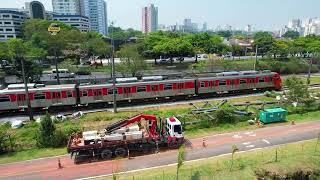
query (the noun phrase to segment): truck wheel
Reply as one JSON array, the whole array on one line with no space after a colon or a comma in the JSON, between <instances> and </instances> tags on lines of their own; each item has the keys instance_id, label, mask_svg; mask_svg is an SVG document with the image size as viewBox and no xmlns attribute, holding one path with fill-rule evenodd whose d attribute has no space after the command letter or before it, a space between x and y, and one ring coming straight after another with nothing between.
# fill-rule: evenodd
<instances>
[{"instance_id":1,"label":"truck wheel","mask_svg":"<svg viewBox=\"0 0 320 180\"><path fill-rule=\"evenodd\" d=\"M117 148L115 151L115 155L118 157L123 157L127 155L127 150L123 148Z\"/></svg>"},{"instance_id":2,"label":"truck wheel","mask_svg":"<svg viewBox=\"0 0 320 180\"><path fill-rule=\"evenodd\" d=\"M178 148L179 147L179 143L176 141L172 141L169 146L171 147L169 148Z\"/></svg>"},{"instance_id":3,"label":"truck wheel","mask_svg":"<svg viewBox=\"0 0 320 180\"><path fill-rule=\"evenodd\" d=\"M112 157L112 151L111 151L107 149L106 149L102 151L101 154L101 158L107 160L107 159L111 159Z\"/></svg>"}]
</instances>

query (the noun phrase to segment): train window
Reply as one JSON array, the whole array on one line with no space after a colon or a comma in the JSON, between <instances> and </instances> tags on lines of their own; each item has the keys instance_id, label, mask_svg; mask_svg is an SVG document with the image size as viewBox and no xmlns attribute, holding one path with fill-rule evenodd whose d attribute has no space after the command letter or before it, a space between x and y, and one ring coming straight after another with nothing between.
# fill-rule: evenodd
<instances>
[{"instance_id":1,"label":"train window","mask_svg":"<svg viewBox=\"0 0 320 180\"><path fill-rule=\"evenodd\" d=\"M152 85L151 88L152 91L158 91L159 90L159 86L157 85Z\"/></svg>"},{"instance_id":2,"label":"train window","mask_svg":"<svg viewBox=\"0 0 320 180\"><path fill-rule=\"evenodd\" d=\"M83 90L82 92L82 96L88 96L88 91L87 90Z\"/></svg>"},{"instance_id":3,"label":"train window","mask_svg":"<svg viewBox=\"0 0 320 180\"><path fill-rule=\"evenodd\" d=\"M164 90L172 90L172 84L166 84Z\"/></svg>"},{"instance_id":4,"label":"train window","mask_svg":"<svg viewBox=\"0 0 320 180\"><path fill-rule=\"evenodd\" d=\"M67 97L69 98L73 97L72 94L72 92L71 91L67 91Z\"/></svg>"},{"instance_id":5,"label":"train window","mask_svg":"<svg viewBox=\"0 0 320 180\"><path fill-rule=\"evenodd\" d=\"M240 82L240 84L246 84L246 80L241 79Z\"/></svg>"},{"instance_id":6,"label":"train window","mask_svg":"<svg viewBox=\"0 0 320 180\"><path fill-rule=\"evenodd\" d=\"M0 96L0 102L9 102L10 100L11 99L7 96Z\"/></svg>"},{"instance_id":7,"label":"train window","mask_svg":"<svg viewBox=\"0 0 320 180\"><path fill-rule=\"evenodd\" d=\"M113 94L113 89L111 88L108 89L108 94ZM117 93L117 88L115 91L116 95Z\"/></svg>"},{"instance_id":8,"label":"train window","mask_svg":"<svg viewBox=\"0 0 320 180\"><path fill-rule=\"evenodd\" d=\"M201 82L200 85L200 87L203 87L201 88L205 87L205 82Z\"/></svg>"},{"instance_id":9,"label":"train window","mask_svg":"<svg viewBox=\"0 0 320 180\"><path fill-rule=\"evenodd\" d=\"M94 89L94 96L102 96L102 91L100 89L96 89L95 91Z\"/></svg>"},{"instance_id":10,"label":"train window","mask_svg":"<svg viewBox=\"0 0 320 180\"><path fill-rule=\"evenodd\" d=\"M45 99L45 94L43 93L39 93L41 94L36 94L34 95L34 99L38 100L41 99Z\"/></svg>"},{"instance_id":11,"label":"train window","mask_svg":"<svg viewBox=\"0 0 320 180\"><path fill-rule=\"evenodd\" d=\"M221 80L219 84L221 86L222 85L226 85L226 81L225 80Z\"/></svg>"},{"instance_id":12,"label":"train window","mask_svg":"<svg viewBox=\"0 0 320 180\"><path fill-rule=\"evenodd\" d=\"M265 82L264 78L262 77L260 77L259 80L260 83Z\"/></svg>"},{"instance_id":13,"label":"train window","mask_svg":"<svg viewBox=\"0 0 320 180\"><path fill-rule=\"evenodd\" d=\"M146 91L146 87L144 86L138 86L137 91L138 92L145 92Z\"/></svg>"}]
</instances>

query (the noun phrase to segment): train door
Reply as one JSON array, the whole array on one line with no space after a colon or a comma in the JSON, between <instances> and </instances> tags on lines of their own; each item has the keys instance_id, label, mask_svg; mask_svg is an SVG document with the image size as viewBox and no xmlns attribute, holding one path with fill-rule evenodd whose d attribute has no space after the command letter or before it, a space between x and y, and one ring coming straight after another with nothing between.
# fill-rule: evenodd
<instances>
[{"instance_id":1,"label":"train door","mask_svg":"<svg viewBox=\"0 0 320 180\"><path fill-rule=\"evenodd\" d=\"M131 97L131 87L125 87L123 88L124 92L124 98L128 98Z\"/></svg>"},{"instance_id":2,"label":"train door","mask_svg":"<svg viewBox=\"0 0 320 180\"><path fill-rule=\"evenodd\" d=\"M179 93L183 93L185 88L185 84L183 83L179 83L178 82L177 87Z\"/></svg>"},{"instance_id":3,"label":"train door","mask_svg":"<svg viewBox=\"0 0 320 180\"><path fill-rule=\"evenodd\" d=\"M159 85L151 85L151 90L152 96L158 96L159 92Z\"/></svg>"},{"instance_id":4,"label":"train door","mask_svg":"<svg viewBox=\"0 0 320 180\"><path fill-rule=\"evenodd\" d=\"M103 98L102 89L94 89L94 100L102 100Z\"/></svg>"},{"instance_id":5,"label":"train door","mask_svg":"<svg viewBox=\"0 0 320 180\"><path fill-rule=\"evenodd\" d=\"M18 94L17 96L17 100L18 106L27 106L27 103L25 94Z\"/></svg>"},{"instance_id":6,"label":"train door","mask_svg":"<svg viewBox=\"0 0 320 180\"><path fill-rule=\"evenodd\" d=\"M52 95L52 102L53 104L57 104L61 103L61 92L53 92Z\"/></svg>"}]
</instances>

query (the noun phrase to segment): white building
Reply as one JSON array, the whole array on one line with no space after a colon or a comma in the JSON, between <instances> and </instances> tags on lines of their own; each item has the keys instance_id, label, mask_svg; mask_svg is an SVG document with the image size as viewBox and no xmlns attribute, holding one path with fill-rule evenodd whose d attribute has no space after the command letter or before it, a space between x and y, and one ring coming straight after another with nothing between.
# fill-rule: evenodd
<instances>
[{"instance_id":1,"label":"white building","mask_svg":"<svg viewBox=\"0 0 320 180\"><path fill-rule=\"evenodd\" d=\"M7 39L14 38L21 38L21 29L22 25L27 18L27 16L25 13L21 12L17 9L8 9L0 8L0 41L6 41Z\"/></svg>"},{"instance_id":2,"label":"white building","mask_svg":"<svg viewBox=\"0 0 320 180\"><path fill-rule=\"evenodd\" d=\"M82 32L89 32L90 30L90 25L89 18L85 16L77 15L67 15L53 14L53 20L62 22L66 24L72 26L70 27L74 27L78 29Z\"/></svg>"},{"instance_id":3,"label":"white building","mask_svg":"<svg viewBox=\"0 0 320 180\"><path fill-rule=\"evenodd\" d=\"M203 33L204 32L208 31L208 27L206 22L204 22L202 28Z\"/></svg>"},{"instance_id":4,"label":"white building","mask_svg":"<svg viewBox=\"0 0 320 180\"><path fill-rule=\"evenodd\" d=\"M142 32L145 33L154 32L158 30L158 7L155 7L152 3L151 5L147 7L143 7L142 10Z\"/></svg>"},{"instance_id":5,"label":"white building","mask_svg":"<svg viewBox=\"0 0 320 180\"><path fill-rule=\"evenodd\" d=\"M310 35L314 34L312 35L320 35L320 18L316 17L318 18L314 18L306 19L303 24L304 26L304 36Z\"/></svg>"},{"instance_id":6,"label":"white building","mask_svg":"<svg viewBox=\"0 0 320 180\"><path fill-rule=\"evenodd\" d=\"M247 25L245 28L245 30L247 34L248 35L252 35L252 26L251 25Z\"/></svg>"},{"instance_id":7,"label":"white building","mask_svg":"<svg viewBox=\"0 0 320 180\"><path fill-rule=\"evenodd\" d=\"M108 32L107 5L107 3L103 0L83 0L83 9L84 15L88 17L90 22L90 27L92 31L95 31L107 36Z\"/></svg>"},{"instance_id":8,"label":"white building","mask_svg":"<svg viewBox=\"0 0 320 180\"><path fill-rule=\"evenodd\" d=\"M53 12L58 13L62 15L83 15L81 11L81 2L84 2L81 0L52 0Z\"/></svg>"}]
</instances>

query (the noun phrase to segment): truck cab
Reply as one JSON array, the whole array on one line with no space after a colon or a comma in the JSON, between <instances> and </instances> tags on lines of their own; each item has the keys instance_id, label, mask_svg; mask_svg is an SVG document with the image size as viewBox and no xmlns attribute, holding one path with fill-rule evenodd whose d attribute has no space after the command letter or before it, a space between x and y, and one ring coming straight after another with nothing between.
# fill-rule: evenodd
<instances>
[{"instance_id":1,"label":"truck cab","mask_svg":"<svg viewBox=\"0 0 320 180\"><path fill-rule=\"evenodd\" d=\"M168 142L169 146L175 146L183 143L184 136L183 135L182 129L182 125L180 121L175 117L169 117L171 118L166 118L165 125L166 131L168 138Z\"/></svg>"}]
</instances>

